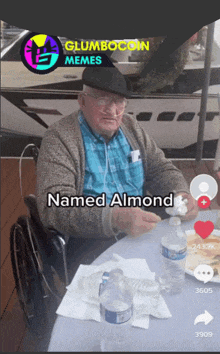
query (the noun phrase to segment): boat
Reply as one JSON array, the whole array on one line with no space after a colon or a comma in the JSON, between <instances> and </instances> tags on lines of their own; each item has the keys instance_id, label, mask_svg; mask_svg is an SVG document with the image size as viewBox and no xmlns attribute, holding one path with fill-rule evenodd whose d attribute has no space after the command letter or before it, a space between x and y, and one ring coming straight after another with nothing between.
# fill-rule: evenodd
<instances>
[{"instance_id":1,"label":"boat","mask_svg":"<svg viewBox=\"0 0 220 354\"><path fill-rule=\"evenodd\" d=\"M56 121L78 109L77 96L83 87L81 78L84 67L59 67L48 75L37 75L27 70L20 58L20 51L21 43L30 31L24 30L10 43L1 49L1 66L2 70L1 87L1 111L2 136L9 138L22 136L38 138L40 142L47 128ZM200 49L200 59L198 56L198 52L189 58L182 69L171 83L166 82L161 86L156 85L154 89L137 91L138 96L129 100L126 112L134 115L141 125L162 149L166 152L167 156L180 157L185 156L194 157L197 139L201 100L201 95L204 79L204 58ZM206 157L214 157L220 133L220 120L217 94L220 90L220 42L214 34L213 53L213 59L211 63L211 69L204 138L204 152ZM114 52L110 58L115 66L138 88L137 82L145 62L135 61L138 53L133 51ZM67 39L59 36L63 48ZM220 27L220 19L216 25L216 29Z\"/></svg>"}]
</instances>

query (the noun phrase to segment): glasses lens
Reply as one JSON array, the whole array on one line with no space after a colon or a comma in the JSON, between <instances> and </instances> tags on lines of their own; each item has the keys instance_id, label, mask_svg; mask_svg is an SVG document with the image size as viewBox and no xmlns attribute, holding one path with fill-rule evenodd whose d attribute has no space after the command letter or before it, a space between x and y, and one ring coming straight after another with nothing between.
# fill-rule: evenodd
<instances>
[{"instance_id":1,"label":"glasses lens","mask_svg":"<svg viewBox=\"0 0 220 354\"><path fill-rule=\"evenodd\" d=\"M116 105L116 108L119 112L120 114L124 110L127 104L127 102L126 98L119 98L113 99L109 97L102 97L98 99L97 100L97 106L101 109L99 110L103 111L107 108L113 103Z\"/></svg>"},{"instance_id":2,"label":"glasses lens","mask_svg":"<svg viewBox=\"0 0 220 354\"><path fill-rule=\"evenodd\" d=\"M107 97L96 97L90 94L86 94L89 96L93 97L94 100L93 103L102 113L106 114L106 112L113 103L115 104L117 112L117 115L120 115L124 110L127 105L128 102L126 98L114 98L106 96Z\"/></svg>"}]
</instances>

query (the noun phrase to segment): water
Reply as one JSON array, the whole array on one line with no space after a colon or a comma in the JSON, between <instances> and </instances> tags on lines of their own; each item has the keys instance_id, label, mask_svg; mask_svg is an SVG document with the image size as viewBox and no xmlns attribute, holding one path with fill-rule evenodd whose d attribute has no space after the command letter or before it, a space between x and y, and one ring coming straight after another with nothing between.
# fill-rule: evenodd
<instances>
[{"instance_id":1,"label":"water","mask_svg":"<svg viewBox=\"0 0 220 354\"><path fill-rule=\"evenodd\" d=\"M118 291L116 291L112 289L107 289L104 294L104 297L101 297L100 310L101 317L106 321L110 323L119 324L129 321L132 316L133 312L133 307L132 300L131 296L130 298L124 294L123 298L119 297L118 295Z\"/></svg>"},{"instance_id":2,"label":"water","mask_svg":"<svg viewBox=\"0 0 220 354\"><path fill-rule=\"evenodd\" d=\"M185 273L182 262L178 261L173 261L164 257L163 258L163 274L162 278L164 282L165 285L167 285L167 292L172 293L170 294L180 293L182 290L184 286L185 278Z\"/></svg>"},{"instance_id":3,"label":"water","mask_svg":"<svg viewBox=\"0 0 220 354\"><path fill-rule=\"evenodd\" d=\"M126 322L132 317L133 311L133 299L131 290L127 284L126 285L125 279L121 270L114 270L109 273L109 277L107 281L103 285L100 295L100 313L102 318L106 321L110 323L118 324Z\"/></svg>"},{"instance_id":4,"label":"water","mask_svg":"<svg viewBox=\"0 0 220 354\"><path fill-rule=\"evenodd\" d=\"M103 303L103 304L107 310L112 311L120 312L121 311L125 311L129 309L130 305L127 303L121 300L115 300L111 301L111 300L108 302Z\"/></svg>"},{"instance_id":5,"label":"water","mask_svg":"<svg viewBox=\"0 0 220 354\"><path fill-rule=\"evenodd\" d=\"M162 268L163 276L162 274L163 283L167 286L166 291L172 294L179 293L181 292L184 286L185 278L185 266L187 246L187 242L185 237L179 237L175 234L171 234L162 238L161 243L162 264Z\"/></svg>"}]
</instances>

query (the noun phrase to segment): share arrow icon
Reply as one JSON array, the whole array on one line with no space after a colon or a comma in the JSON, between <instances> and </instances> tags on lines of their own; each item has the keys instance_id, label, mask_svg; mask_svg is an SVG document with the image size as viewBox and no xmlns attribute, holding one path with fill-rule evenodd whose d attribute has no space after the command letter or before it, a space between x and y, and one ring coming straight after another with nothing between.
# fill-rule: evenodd
<instances>
[{"instance_id":1,"label":"share arrow icon","mask_svg":"<svg viewBox=\"0 0 220 354\"><path fill-rule=\"evenodd\" d=\"M209 312L205 310L205 313L197 316L194 322L194 326L195 325L200 322L204 322L205 324L206 325L210 323L214 318Z\"/></svg>"}]
</instances>

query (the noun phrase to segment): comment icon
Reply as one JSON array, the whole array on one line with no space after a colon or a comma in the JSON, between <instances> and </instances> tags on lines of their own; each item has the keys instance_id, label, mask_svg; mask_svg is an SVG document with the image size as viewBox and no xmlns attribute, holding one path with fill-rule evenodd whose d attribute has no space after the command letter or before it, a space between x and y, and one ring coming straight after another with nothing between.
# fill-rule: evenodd
<instances>
[{"instance_id":1,"label":"comment icon","mask_svg":"<svg viewBox=\"0 0 220 354\"><path fill-rule=\"evenodd\" d=\"M214 272L211 266L205 264L201 264L196 267L194 271L194 276L200 281L204 281L202 282L206 283L211 280L214 274Z\"/></svg>"}]
</instances>

